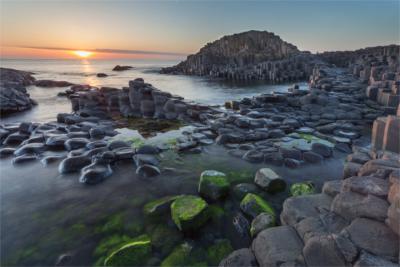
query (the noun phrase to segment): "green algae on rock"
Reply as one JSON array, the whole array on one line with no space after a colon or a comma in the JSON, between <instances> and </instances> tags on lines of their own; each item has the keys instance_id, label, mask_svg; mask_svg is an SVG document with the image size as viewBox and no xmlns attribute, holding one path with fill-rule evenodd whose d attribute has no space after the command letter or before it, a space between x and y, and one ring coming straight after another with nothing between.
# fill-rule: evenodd
<instances>
[{"instance_id":1,"label":"green algae on rock","mask_svg":"<svg viewBox=\"0 0 400 267\"><path fill-rule=\"evenodd\" d=\"M141 266L146 265L146 263L151 257L151 239L146 235L138 237L134 239L136 240L128 243L129 244L124 245L115 251L111 253L111 255L106 258L104 262L104 266Z\"/></svg>"},{"instance_id":2,"label":"green algae on rock","mask_svg":"<svg viewBox=\"0 0 400 267\"><path fill-rule=\"evenodd\" d=\"M218 265L223 258L224 258L233 251L233 247L231 245L230 241L227 239L223 239L219 240L216 240L214 244L207 248L207 260L209 264L209 266L218 266Z\"/></svg>"},{"instance_id":3,"label":"green algae on rock","mask_svg":"<svg viewBox=\"0 0 400 267\"><path fill-rule=\"evenodd\" d=\"M143 210L144 214L150 216L158 216L167 213L170 209L170 205L173 201L179 197L179 195L175 196L168 196L158 199L151 201L144 205Z\"/></svg>"},{"instance_id":4,"label":"green algae on rock","mask_svg":"<svg viewBox=\"0 0 400 267\"><path fill-rule=\"evenodd\" d=\"M206 201L199 197L191 195L186 195L177 198L171 205L171 216L174 222L180 231L184 231L193 230L201 226L208 220L209 216L208 209L208 205Z\"/></svg>"},{"instance_id":5,"label":"green algae on rock","mask_svg":"<svg viewBox=\"0 0 400 267\"><path fill-rule=\"evenodd\" d=\"M229 190L230 183L227 179L225 174L221 172L213 170L206 170L201 173L198 189L198 192L205 197L212 200L217 200L224 197L228 194Z\"/></svg>"},{"instance_id":6,"label":"green algae on rock","mask_svg":"<svg viewBox=\"0 0 400 267\"><path fill-rule=\"evenodd\" d=\"M161 264L162 267L185 266L188 266L191 260L190 254L193 249L193 247L187 243L183 243L174 249L171 254L164 259Z\"/></svg>"},{"instance_id":7,"label":"green algae on rock","mask_svg":"<svg viewBox=\"0 0 400 267\"><path fill-rule=\"evenodd\" d=\"M293 196L307 195L316 193L315 188L313 183L309 181L305 182L303 182L292 184L290 188L290 195Z\"/></svg>"},{"instance_id":8,"label":"green algae on rock","mask_svg":"<svg viewBox=\"0 0 400 267\"><path fill-rule=\"evenodd\" d=\"M258 215L263 212L265 212L271 215L275 218L276 217L274 209L270 206L270 204L259 196L255 194L251 193L248 193L242 200L240 204L240 207L244 213L245 213L253 218L254 218Z\"/></svg>"},{"instance_id":9,"label":"green algae on rock","mask_svg":"<svg viewBox=\"0 0 400 267\"><path fill-rule=\"evenodd\" d=\"M183 236L181 232L176 229L175 227L171 227L165 224L160 224L156 226L155 226L149 234L151 238L152 245L155 249L160 251L162 255L166 255L170 253L176 245L178 245L183 240Z\"/></svg>"}]
</instances>

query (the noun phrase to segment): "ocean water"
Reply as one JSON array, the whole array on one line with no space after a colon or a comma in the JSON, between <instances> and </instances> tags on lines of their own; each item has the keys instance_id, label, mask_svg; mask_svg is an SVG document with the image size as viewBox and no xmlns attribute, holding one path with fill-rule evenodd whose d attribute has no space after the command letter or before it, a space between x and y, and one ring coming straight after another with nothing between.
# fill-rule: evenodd
<instances>
[{"instance_id":1,"label":"ocean water","mask_svg":"<svg viewBox=\"0 0 400 267\"><path fill-rule=\"evenodd\" d=\"M107 86L121 88L128 85L128 81L140 77L160 90L166 91L203 104L221 105L228 100L236 100L245 97L250 97L262 93L277 91L282 92L286 91L291 84L267 84L263 82L229 82L203 77L196 77L192 76L159 74L158 72L162 67L175 65L178 61L140 60L92 60L88 59L82 60L26 60L4 59L0 61L1 67L13 68L33 72L36 79L41 79L62 80L80 84L89 84L96 87ZM2 119L3 122L7 122L27 120L36 121L47 121L53 119L57 112L70 112L70 106L69 101L65 98L57 97L58 92L65 90L67 88L39 88L31 85L28 90L33 99L37 100L39 105L33 109L26 112ZM130 70L119 72L111 71L116 64L123 65L129 65L135 68ZM101 72L110 75L104 78L99 78L95 75ZM307 88L307 84L304 82L298 84L303 88Z\"/></svg>"}]
</instances>

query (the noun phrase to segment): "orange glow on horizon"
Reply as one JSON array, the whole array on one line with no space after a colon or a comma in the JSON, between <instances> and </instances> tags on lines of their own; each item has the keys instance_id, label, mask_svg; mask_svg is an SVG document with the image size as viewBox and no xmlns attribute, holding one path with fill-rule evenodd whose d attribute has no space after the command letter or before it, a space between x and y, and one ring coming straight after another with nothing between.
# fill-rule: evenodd
<instances>
[{"instance_id":1,"label":"orange glow on horizon","mask_svg":"<svg viewBox=\"0 0 400 267\"><path fill-rule=\"evenodd\" d=\"M76 50L78 51L73 51L72 53L77 56L81 58L87 58L91 56L92 56L93 52L80 50Z\"/></svg>"}]
</instances>

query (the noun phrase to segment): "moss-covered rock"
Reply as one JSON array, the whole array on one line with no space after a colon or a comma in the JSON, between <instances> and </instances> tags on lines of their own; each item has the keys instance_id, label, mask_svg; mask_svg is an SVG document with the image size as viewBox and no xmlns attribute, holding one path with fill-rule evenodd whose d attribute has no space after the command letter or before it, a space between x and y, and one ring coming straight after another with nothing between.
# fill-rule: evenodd
<instances>
[{"instance_id":1,"label":"moss-covered rock","mask_svg":"<svg viewBox=\"0 0 400 267\"><path fill-rule=\"evenodd\" d=\"M208 220L209 216L208 210L208 205L206 201L199 197L191 195L185 195L187 196L182 196L173 201L171 205L171 215L174 222L178 228L182 231L194 230L198 228L204 224Z\"/></svg>"},{"instance_id":2,"label":"moss-covered rock","mask_svg":"<svg viewBox=\"0 0 400 267\"><path fill-rule=\"evenodd\" d=\"M183 243L174 249L171 254L164 259L161 264L162 267L187 266L190 264L191 260L191 253L193 249L191 245L187 243Z\"/></svg>"},{"instance_id":3,"label":"moss-covered rock","mask_svg":"<svg viewBox=\"0 0 400 267\"><path fill-rule=\"evenodd\" d=\"M123 223L124 217L125 216L121 213L117 213L107 217L104 223L96 227L96 233L111 233L122 232L124 227L124 221Z\"/></svg>"},{"instance_id":4,"label":"moss-covered rock","mask_svg":"<svg viewBox=\"0 0 400 267\"><path fill-rule=\"evenodd\" d=\"M141 266L145 265L147 261L151 258L151 243L150 239L146 234L137 238L133 241L129 243L124 245L110 254L105 260L104 263L105 266Z\"/></svg>"},{"instance_id":5,"label":"moss-covered rock","mask_svg":"<svg viewBox=\"0 0 400 267\"><path fill-rule=\"evenodd\" d=\"M174 247L178 245L182 241L183 237L182 233L178 231L175 227L170 227L165 224L160 224L155 227L152 230L150 234L152 245L156 250L160 251L162 255L167 255L171 252Z\"/></svg>"},{"instance_id":6,"label":"moss-covered rock","mask_svg":"<svg viewBox=\"0 0 400 267\"><path fill-rule=\"evenodd\" d=\"M198 189L199 193L203 196L209 199L213 200L217 200L227 195L229 191L230 184L225 174L221 172L213 170L206 170L201 173Z\"/></svg>"},{"instance_id":7,"label":"moss-covered rock","mask_svg":"<svg viewBox=\"0 0 400 267\"><path fill-rule=\"evenodd\" d=\"M180 196L167 196L162 198L151 201L144 205L143 210L144 214L148 216L157 216L162 215L170 211L170 206L173 201Z\"/></svg>"},{"instance_id":8,"label":"moss-covered rock","mask_svg":"<svg viewBox=\"0 0 400 267\"><path fill-rule=\"evenodd\" d=\"M131 242L135 241L135 239L125 235L119 235L115 234L117 235L112 235L105 238L101 240L95 249L93 255L97 260L95 264L93 265L98 266L104 266L104 262L107 257L114 251L123 246Z\"/></svg>"},{"instance_id":9,"label":"moss-covered rock","mask_svg":"<svg viewBox=\"0 0 400 267\"><path fill-rule=\"evenodd\" d=\"M259 196L255 194L251 193L248 193L242 200L240 204L240 207L244 213L245 213L253 218L254 218L258 215L263 212L267 213L271 215L275 218L276 217L274 209L270 206L270 204Z\"/></svg>"},{"instance_id":10,"label":"moss-covered rock","mask_svg":"<svg viewBox=\"0 0 400 267\"><path fill-rule=\"evenodd\" d=\"M290 195L293 196L307 195L316 193L314 184L312 182L308 181L307 182L303 182L292 184L290 188Z\"/></svg>"},{"instance_id":11,"label":"moss-covered rock","mask_svg":"<svg viewBox=\"0 0 400 267\"><path fill-rule=\"evenodd\" d=\"M224 258L233 251L233 249L229 240L227 239L220 239L222 240L217 240L212 246L208 247L207 252L207 260L210 266L218 266L218 265L223 258Z\"/></svg>"}]
</instances>

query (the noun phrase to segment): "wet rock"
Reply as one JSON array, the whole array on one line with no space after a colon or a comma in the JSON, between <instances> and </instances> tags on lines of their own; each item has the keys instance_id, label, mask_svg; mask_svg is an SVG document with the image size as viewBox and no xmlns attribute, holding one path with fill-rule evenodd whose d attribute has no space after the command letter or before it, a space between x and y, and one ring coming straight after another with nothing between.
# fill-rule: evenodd
<instances>
[{"instance_id":1,"label":"wet rock","mask_svg":"<svg viewBox=\"0 0 400 267\"><path fill-rule=\"evenodd\" d=\"M303 153L303 158L306 162L313 163L320 163L323 159L323 157L319 154L315 153L311 151L307 151Z\"/></svg>"},{"instance_id":2,"label":"wet rock","mask_svg":"<svg viewBox=\"0 0 400 267\"><path fill-rule=\"evenodd\" d=\"M224 197L229 193L230 184L225 174L214 170L206 170L201 173L198 189L198 192L204 197L215 201Z\"/></svg>"},{"instance_id":3,"label":"wet rock","mask_svg":"<svg viewBox=\"0 0 400 267\"><path fill-rule=\"evenodd\" d=\"M5 158L10 156L13 155L16 149L12 148L4 148L0 149L0 158Z\"/></svg>"},{"instance_id":4,"label":"wet rock","mask_svg":"<svg viewBox=\"0 0 400 267\"><path fill-rule=\"evenodd\" d=\"M88 139L84 138L72 138L70 139L69 139L64 143L65 149L69 151L77 149L86 147L86 145L90 142Z\"/></svg>"},{"instance_id":5,"label":"wet rock","mask_svg":"<svg viewBox=\"0 0 400 267\"><path fill-rule=\"evenodd\" d=\"M96 139L100 139L104 138L105 134L106 135L105 131L101 128L92 128L89 130L89 134L91 138Z\"/></svg>"},{"instance_id":6,"label":"wet rock","mask_svg":"<svg viewBox=\"0 0 400 267\"><path fill-rule=\"evenodd\" d=\"M161 172L158 167L152 165L146 164L142 165L140 165L136 170L136 174L140 177L145 178L157 176L161 174Z\"/></svg>"},{"instance_id":7,"label":"wet rock","mask_svg":"<svg viewBox=\"0 0 400 267\"><path fill-rule=\"evenodd\" d=\"M301 164L302 163L298 160L293 159L289 158L288 158L284 159L284 161L285 166L286 166L290 168L296 168L300 166Z\"/></svg>"},{"instance_id":8,"label":"wet rock","mask_svg":"<svg viewBox=\"0 0 400 267\"><path fill-rule=\"evenodd\" d=\"M158 154L159 152L158 148L154 146L148 145L145 145L141 146L141 147L137 149L136 153L139 154Z\"/></svg>"},{"instance_id":9,"label":"wet rock","mask_svg":"<svg viewBox=\"0 0 400 267\"><path fill-rule=\"evenodd\" d=\"M313 143L312 146L312 151L324 157L328 157L332 156L332 148L324 144L318 143Z\"/></svg>"},{"instance_id":10,"label":"wet rock","mask_svg":"<svg viewBox=\"0 0 400 267\"><path fill-rule=\"evenodd\" d=\"M124 71L132 69L134 67L130 66L117 65L111 70L116 71Z\"/></svg>"},{"instance_id":11,"label":"wet rock","mask_svg":"<svg viewBox=\"0 0 400 267\"><path fill-rule=\"evenodd\" d=\"M96 76L97 77L101 78L109 76L107 74L103 73L97 73Z\"/></svg>"},{"instance_id":12,"label":"wet rock","mask_svg":"<svg viewBox=\"0 0 400 267\"><path fill-rule=\"evenodd\" d=\"M379 159L375 159L369 161L363 165L362 166L359 171L358 175L362 176L366 176L370 175L374 173L380 169L389 170L389 171L396 170L400 168L400 164L399 160L389 160Z\"/></svg>"},{"instance_id":13,"label":"wet rock","mask_svg":"<svg viewBox=\"0 0 400 267\"><path fill-rule=\"evenodd\" d=\"M251 236L254 237L260 232L263 230L264 230L275 225L275 217L270 214L263 212L256 216L256 218L252 221L250 231Z\"/></svg>"},{"instance_id":14,"label":"wet rock","mask_svg":"<svg viewBox=\"0 0 400 267\"><path fill-rule=\"evenodd\" d=\"M237 199L242 200L248 192L249 193L257 193L259 190L256 185L255 185L251 183L241 183L234 186L233 191L234 194Z\"/></svg>"},{"instance_id":15,"label":"wet rock","mask_svg":"<svg viewBox=\"0 0 400 267\"><path fill-rule=\"evenodd\" d=\"M262 152L255 150L250 150L243 155L243 159L249 162L254 163L260 163L264 161L264 154Z\"/></svg>"},{"instance_id":16,"label":"wet rock","mask_svg":"<svg viewBox=\"0 0 400 267\"><path fill-rule=\"evenodd\" d=\"M31 134L35 127L35 125L33 123L29 122L22 122L21 124L20 122L19 128L19 132L25 134Z\"/></svg>"},{"instance_id":17,"label":"wet rock","mask_svg":"<svg viewBox=\"0 0 400 267\"><path fill-rule=\"evenodd\" d=\"M195 230L203 225L207 221L209 217L209 213L207 212L208 204L204 200L196 196L188 195L177 198L171 205L171 215L174 222L178 229L182 231L186 231Z\"/></svg>"},{"instance_id":18,"label":"wet rock","mask_svg":"<svg viewBox=\"0 0 400 267\"><path fill-rule=\"evenodd\" d=\"M138 167L145 164L150 165L158 166L159 165L159 161L156 157L152 155L141 154L137 154L133 156L133 159L136 166Z\"/></svg>"},{"instance_id":19,"label":"wet rock","mask_svg":"<svg viewBox=\"0 0 400 267\"><path fill-rule=\"evenodd\" d=\"M65 143L68 139L68 136L64 134L60 135L49 136L48 138L47 138L45 143L47 147L48 147L51 149L60 149L65 147Z\"/></svg>"},{"instance_id":20,"label":"wet rock","mask_svg":"<svg viewBox=\"0 0 400 267\"><path fill-rule=\"evenodd\" d=\"M134 154L134 150L131 148L125 147L121 147L123 148L119 148L112 151L115 155L115 160L128 160L132 159L132 158Z\"/></svg>"},{"instance_id":21,"label":"wet rock","mask_svg":"<svg viewBox=\"0 0 400 267\"><path fill-rule=\"evenodd\" d=\"M18 164L26 162L32 161L37 159L36 155L28 154L23 154L25 155L18 156L14 158L12 162L14 163L12 164Z\"/></svg>"},{"instance_id":22,"label":"wet rock","mask_svg":"<svg viewBox=\"0 0 400 267\"><path fill-rule=\"evenodd\" d=\"M352 150L351 149L349 145L344 143L336 143L334 148L339 151L345 153L351 153Z\"/></svg>"},{"instance_id":23,"label":"wet rock","mask_svg":"<svg viewBox=\"0 0 400 267\"><path fill-rule=\"evenodd\" d=\"M260 232L254 240L252 244L252 249L258 262L260 266L281 266L285 265L290 266L294 266L300 257L301 257L303 245L296 232L292 227L288 226L279 226L277 227L269 228Z\"/></svg>"},{"instance_id":24,"label":"wet rock","mask_svg":"<svg viewBox=\"0 0 400 267\"><path fill-rule=\"evenodd\" d=\"M230 254L224 259L220 262L219 267L242 267L240 266L254 267L258 266L256 259L253 253L250 249L246 248L241 248L243 249L236 250L234 251Z\"/></svg>"},{"instance_id":25,"label":"wet rock","mask_svg":"<svg viewBox=\"0 0 400 267\"><path fill-rule=\"evenodd\" d=\"M235 229L239 235L243 238L247 238L249 237L250 225L249 221L247 219L242 213L238 212L235 216L233 216L232 222Z\"/></svg>"},{"instance_id":26,"label":"wet rock","mask_svg":"<svg viewBox=\"0 0 400 267\"><path fill-rule=\"evenodd\" d=\"M3 142L4 145L13 145L22 143L25 140L29 138L29 135L18 132L15 132L11 134L7 136L7 137Z\"/></svg>"},{"instance_id":27,"label":"wet rock","mask_svg":"<svg viewBox=\"0 0 400 267\"><path fill-rule=\"evenodd\" d=\"M64 158L66 156L60 155L53 155L51 156L47 156L41 159L41 163L46 166L59 160Z\"/></svg>"},{"instance_id":28,"label":"wet rock","mask_svg":"<svg viewBox=\"0 0 400 267\"><path fill-rule=\"evenodd\" d=\"M315 191L315 187L313 183L309 181L305 181L307 182L301 182L292 184L290 187L290 195L293 196L308 195L317 193Z\"/></svg>"},{"instance_id":29,"label":"wet rock","mask_svg":"<svg viewBox=\"0 0 400 267\"><path fill-rule=\"evenodd\" d=\"M277 152L272 152L274 153L267 153L264 155L264 159L265 163L271 164L276 166L280 166L284 164L284 159L281 154Z\"/></svg>"},{"instance_id":30,"label":"wet rock","mask_svg":"<svg viewBox=\"0 0 400 267\"><path fill-rule=\"evenodd\" d=\"M114 150L118 148L125 147L130 147L132 146L128 143L124 141L118 140L113 140L115 141L111 141L108 145L109 146L107 146L109 150Z\"/></svg>"},{"instance_id":31,"label":"wet rock","mask_svg":"<svg viewBox=\"0 0 400 267\"><path fill-rule=\"evenodd\" d=\"M282 130L278 129L275 129L268 132L269 139L270 138L280 138L285 136L285 134Z\"/></svg>"},{"instance_id":32,"label":"wet rock","mask_svg":"<svg viewBox=\"0 0 400 267\"><path fill-rule=\"evenodd\" d=\"M79 155L81 156L75 156L66 158L60 163L59 168L59 172L62 174L67 173L80 171L82 168L90 164L91 164L91 159L89 156L83 155Z\"/></svg>"},{"instance_id":33,"label":"wet rock","mask_svg":"<svg viewBox=\"0 0 400 267\"><path fill-rule=\"evenodd\" d=\"M110 176L111 176L112 172L110 165L96 162L93 163L85 167L81 170L81 175L79 179L80 182L83 183L91 185L97 184L103 181Z\"/></svg>"},{"instance_id":34,"label":"wet rock","mask_svg":"<svg viewBox=\"0 0 400 267\"><path fill-rule=\"evenodd\" d=\"M15 156L20 156L24 154L40 154L46 150L46 146L42 143L30 143L25 145L24 145L17 149L14 153Z\"/></svg>"},{"instance_id":35,"label":"wet rock","mask_svg":"<svg viewBox=\"0 0 400 267\"><path fill-rule=\"evenodd\" d=\"M372 195L363 195L353 192L342 192L333 199L331 210L347 219L354 219L358 217L364 217L382 221L386 218L387 214L387 210L389 206L387 201Z\"/></svg>"},{"instance_id":36,"label":"wet rock","mask_svg":"<svg viewBox=\"0 0 400 267\"><path fill-rule=\"evenodd\" d=\"M399 254L399 245L398 238L394 232L388 227L384 223L369 219L363 218L356 218L346 230L349 234L351 239L356 246L373 254L390 260L397 261Z\"/></svg>"},{"instance_id":37,"label":"wet rock","mask_svg":"<svg viewBox=\"0 0 400 267\"><path fill-rule=\"evenodd\" d=\"M162 198L151 201L145 204L143 208L143 211L145 215L154 217L164 215L169 212L170 212L170 206L172 202L180 196L167 196Z\"/></svg>"},{"instance_id":38,"label":"wet rock","mask_svg":"<svg viewBox=\"0 0 400 267\"><path fill-rule=\"evenodd\" d=\"M335 241L332 236L327 235L323 236L314 237L310 238L306 243L303 250L305 261L308 266L347 266L346 262L341 252L337 249Z\"/></svg>"},{"instance_id":39,"label":"wet rock","mask_svg":"<svg viewBox=\"0 0 400 267\"><path fill-rule=\"evenodd\" d=\"M96 140L98 141L93 141L86 144L86 148L90 150L91 149L103 147L106 147L108 143L106 141L100 140Z\"/></svg>"},{"instance_id":40,"label":"wet rock","mask_svg":"<svg viewBox=\"0 0 400 267\"><path fill-rule=\"evenodd\" d=\"M285 190L286 186L286 182L272 170L269 168L263 168L258 170L255 176L255 178L254 183L259 186L263 189L270 193L275 193L280 192Z\"/></svg>"},{"instance_id":41,"label":"wet rock","mask_svg":"<svg viewBox=\"0 0 400 267\"><path fill-rule=\"evenodd\" d=\"M152 253L151 252L151 242L150 238L146 235L142 235L135 240L131 242L126 244L114 251L105 259L104 264L106 266L145 266L147 262L151 257Z\"/></svg>"},{"instance_id":42,"label":"wet rock","mask_svg":"<svg viewBox=\"0 0 400 267\"><path fill-rule=\"evenodd\" d=\"M69 132L67 135L68 137L72 139L75 138L88 138L90 137L88 132L84 131L77 131L73 132Z\"/></svg>"},{"instance_id":43,"label":"wet rock","mask_svg":"<svg viewBox=\"0 0 400 267\"><path fill-rule=\"evenodd\" d=\"M269 214L275 218L276 215L274 210L269 203L257 195L252 193L248 193L242 200L240 204L240 207L243 212L254 219L256 216L263 212Z\"/></svg>"},{"instance_id":44,"label":"wet rock","mask_svg":"<svg viewBox=\"0 0 400 267\"><path fill-rule=\"evenodd\" d=\"M287 198L283 204L283 208L282 212L280 216L282 224L294 226L298 222L308 217L314 217L319 215L321 211L330 209L332 198L324 194L315 194L313 195L306 195Z\"/></svg>"}]
</instances>

